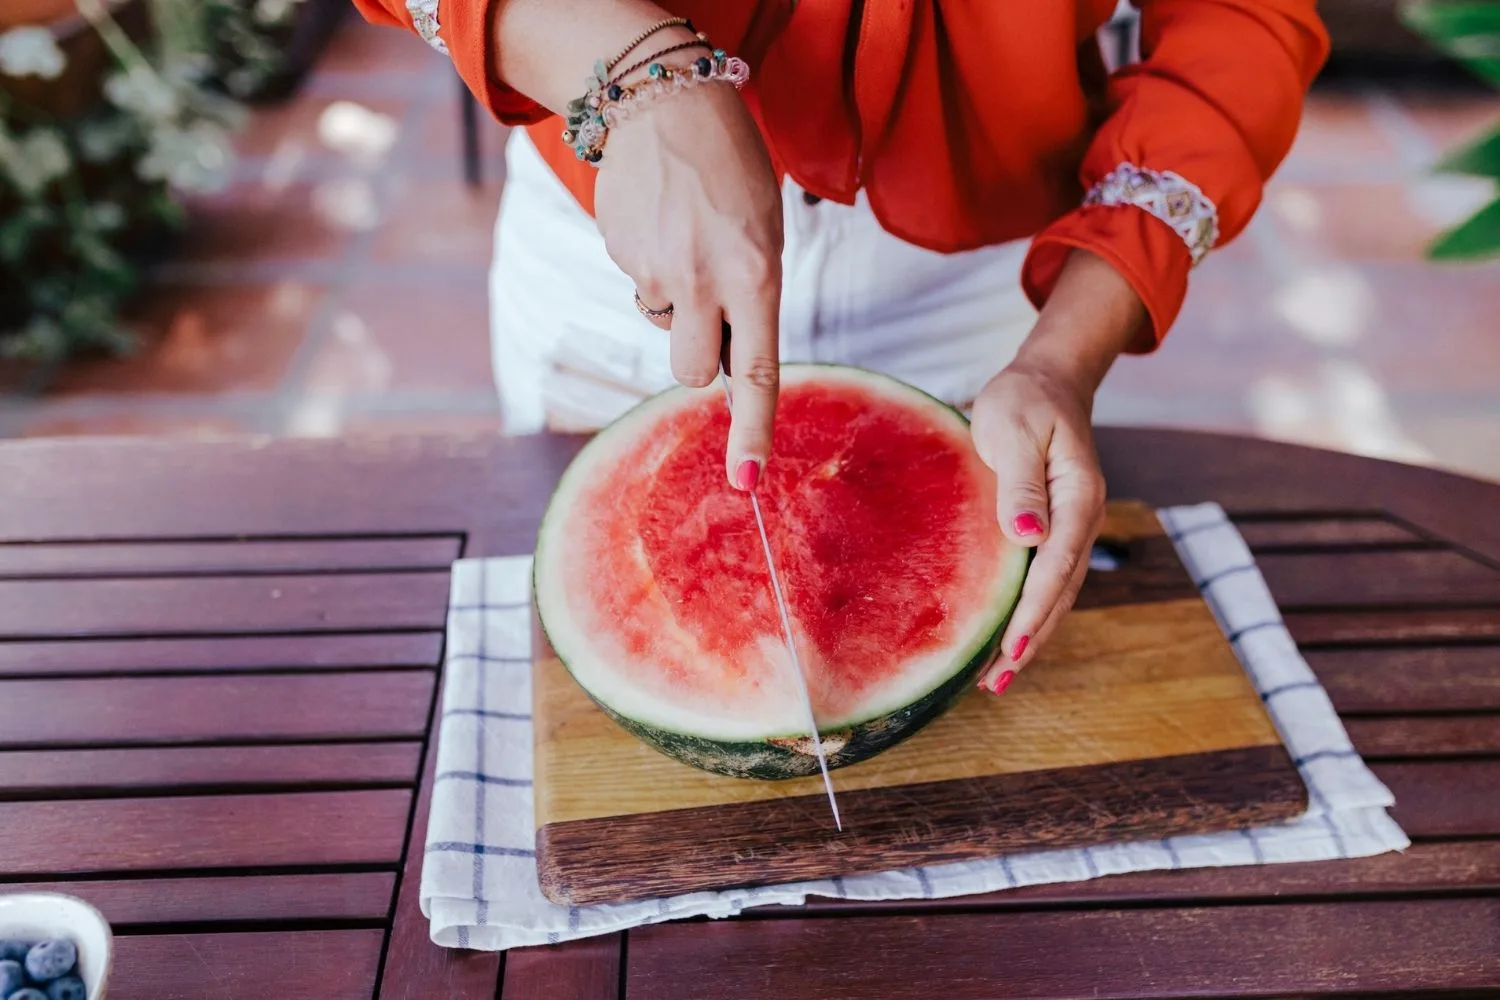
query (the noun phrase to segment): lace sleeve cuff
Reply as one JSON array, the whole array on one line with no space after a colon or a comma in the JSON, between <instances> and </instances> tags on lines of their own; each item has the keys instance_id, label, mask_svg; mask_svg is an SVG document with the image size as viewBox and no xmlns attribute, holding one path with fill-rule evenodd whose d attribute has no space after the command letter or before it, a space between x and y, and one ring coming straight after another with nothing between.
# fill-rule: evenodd
<instances>
[{"instance_id":1,"label":"lace sleeve cuff","mask_svg":"<svg viewBox=\"0 0 1500 1000\"><path fill-rule=\"evenodd\" d=\"M448 47L439 35L438 9L440 0L406 0L406 8L412 19L414 29L428 44L441 53L448 54Z\"/></svg>"},{"instance_id":2,"label":"lace sleeve cuff","mask_svg":"<svg viewBox=\"0 0 1500 1000\"><path fill-rule=\"evenodd\" d=\"M1192 263L1195 267L1215 244L1219 234L1217 207L1196 185L1170 171L1156 171L1123 162L1096 184L1085 197L1084 205L1112 206L1129 205L1142 209L1166 224L1183 240L1189 251Z\"/></svg>"}]
</instances>

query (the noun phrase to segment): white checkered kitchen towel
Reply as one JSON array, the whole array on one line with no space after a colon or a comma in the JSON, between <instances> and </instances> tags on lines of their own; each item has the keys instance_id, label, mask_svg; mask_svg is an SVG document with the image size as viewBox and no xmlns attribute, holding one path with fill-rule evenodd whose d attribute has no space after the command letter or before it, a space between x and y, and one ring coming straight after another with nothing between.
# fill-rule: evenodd
<instances>
[{"instance_id":1,"label":"white checkered kitchen towel","mask_svg":"<svg viewBox=\"0 0 1500 1000\"><path fill-rule=\"evenodd\" d=\"M702 915L724 917L755 905L803 903L809 895L864 899L962 896L1039 883L1074 881L1128 871L1306 861L1366 856L1404 849L1410 842L1385 810L1395 800L1359 758L1320 683L1297 651L1244 541L1216 504L1165 509L1159 515L1266 703L1310 791L1310 809L1303 818L1283 824L1216 834L1035 853L833 880L689 895L617 905L570 907L551 904L540 893L535 862L532 793L530 558L519 557L458 561L454 567L448 623L446 677L439 734L437 784L433 791L420 901L438 945L494 951L608 933L638 925Z\"/></svg>"}]
</instances>

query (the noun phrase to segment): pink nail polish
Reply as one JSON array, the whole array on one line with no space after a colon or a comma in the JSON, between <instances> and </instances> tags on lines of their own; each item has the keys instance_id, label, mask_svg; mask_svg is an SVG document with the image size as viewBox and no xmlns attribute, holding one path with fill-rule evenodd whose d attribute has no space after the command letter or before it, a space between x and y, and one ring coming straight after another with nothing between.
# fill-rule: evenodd
<instances>
[{"instance_id":1,"label":"pink nail polish","mask_svg":"<svg viewBox=\"0 0 1500 1000\"><path fill-rule=\"evenodd\" d=\"M1013 524L1016 534L1023 537L1042 534L1044 530L1042 522L1036 514L1029 512L1023 512L1014 518Z\"/></svg>"},{"instance_id":2,"label":"pink nail polish","mask_svg":"<svg viewBox=\"0 0 1500 1000\"><path fill-rule=\"evenodd\" d=\"M992 690L996 696L1004 692L1008 687L1015 677L1015 671L1008 670L1001 673L996 680Z\"/></svg>"},{"instance_id":3,"label":"pink nail polish","mask_svg":"<svg viewBox=\"0 0 1500 1000\"><path fill-rule=\"evenodd\" d=\"M736 474L736 484L739 489L748 492L754 490L757 484L760 472L760 467L758 463L752 460L746 460L739 465Z\"/></svg>"},{"instance_id":4,"label":"pink nail polish","mask_svg":"<svg viewBox=\"0 0 1500 1000\"><path fill-rule=\"evenodd\" d=\"M1019 662L1028 647L1029 639L1029 635L1023 635L1018 639L1013 648L1011 656L1012 662Z\"/></svg>"}]
</instances>

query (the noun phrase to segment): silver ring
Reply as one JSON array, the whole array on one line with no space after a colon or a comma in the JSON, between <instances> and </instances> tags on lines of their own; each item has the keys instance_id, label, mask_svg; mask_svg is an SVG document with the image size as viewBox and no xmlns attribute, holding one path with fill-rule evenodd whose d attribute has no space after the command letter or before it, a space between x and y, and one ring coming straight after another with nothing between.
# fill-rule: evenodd
<instances>
[{"instance_id":1,"label":"silver ring","mask_svg":"<svg viewBox=\"0 0 1500 1000\"><path fill-rule=\"evenodd\" d=\"M634 302L638 311L649 320L659 320L672 316L675 307L669 303L664 309L654 309L646 305L642 300L637 289L634 295Z\"/></svg>"}]
</instances>

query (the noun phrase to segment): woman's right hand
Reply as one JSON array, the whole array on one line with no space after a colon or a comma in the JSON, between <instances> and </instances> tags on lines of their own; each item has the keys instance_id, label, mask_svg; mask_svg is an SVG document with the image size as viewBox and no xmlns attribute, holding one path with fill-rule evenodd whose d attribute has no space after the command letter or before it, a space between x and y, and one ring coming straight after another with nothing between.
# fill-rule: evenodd
<instances>
[{"instance_id":1,"label":"woman's right hand","mask_svg":"<svg viewBox=\"0 0 1500 1000\"><path fill-rule=\"evenodd\" d=\"M672 315L652 321L670 331L671 368L677 380L687 386L706 387L718 376L725 323L732 327L728 359L733 388L732 416L725 472L735 487L752 490L769 455L779 380L779 320L783 218L779 186L760 132L736 90L718 82L698 85L657 99L611 129L598 174L595 196L596 219L611 257L635 283L642 303L654 310L672 308ZM690 50L679 54L683 66L704 53Z\"/></svg>"}]
</instances>

